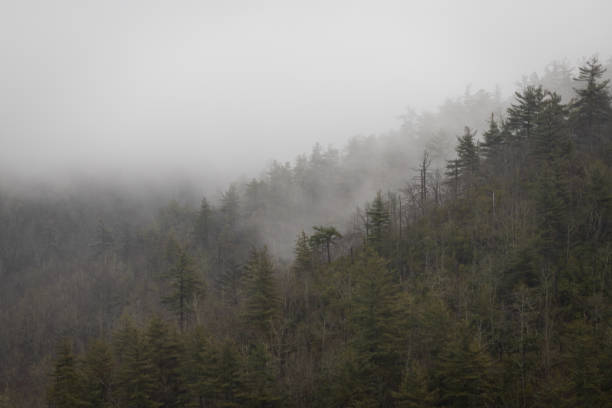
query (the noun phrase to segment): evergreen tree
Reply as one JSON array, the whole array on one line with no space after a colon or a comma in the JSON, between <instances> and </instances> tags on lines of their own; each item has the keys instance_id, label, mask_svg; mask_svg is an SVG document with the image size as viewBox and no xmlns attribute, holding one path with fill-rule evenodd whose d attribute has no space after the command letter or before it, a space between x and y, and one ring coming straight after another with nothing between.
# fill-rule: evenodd
<instances>
[{"instance_id":1,"label":"evergreen tree","mask_svg":"<svg viewBox=\"0 0 612 408\"><path fill-rule=\"evenodd\" d=\"M460 161L457 159L449 160L448 159L445 174L448 178L447 182L451 187L454 199L458 199L459 191Z\"/></svg>"},{"instance_id":2,"label":"evergreen tree","mask_svg":"<svg viewBox=\"0 0 612 408\"><path fill-rule=\"evenodd\" d=\"M543 269L553 273L553 291L556 298L560 271L564 258L564 248L566 251L567 233L571 215L570 200L566 176L564 177L561 163L553 162L541 168L537 183L536 206L538 236L534 246L541 260Z\"/></svg>"},{"instance_id":3,"label":"evergreen tree","mask_svg":"<svg viewBox=\"0 0 612 408\"><path fill-rule=\"evenodd\" d=\"M562 156L567 154L569 150L569 137L567 123L567 111L565 106L561 104L561 97L557 94L553 92L546 92L546 96L541 103L540 111L536 120L536 128L533 135L534 141L532 144L532 153L537 161L541 162L549 162Z\"/></svg>"},{"instance_id":4,"label":"evergreen tree","mask_svg":"<svg viewBox=\"0 0 612 408\"><path fill-rule=\"evenodd\" d=\"M268 187L265 181L261 180L253 179L245 186L246 188L244 202L244 210L245 214L251 217L258 217L264 215L267 204L267 199L269 195Z\"/></svg>"},{"instance_id":5,"label":"evergreen tree","mask_svg":"<svg viewBox=\"0 0 612 408\"><path fill-rule=\"evenodd\" d=\"M448 161L446 175L450 178L449 182L451 183L455 197L457 197L459 192L459 183L469 186L473 185L479 169L479 158L478 147L474 139L476 133L471 131L469 127L465 127L465 131L463 135L457 138L458 142L456 147L457 159Z\"/></svg>"},{"instance_id":6,"label":"evergreen tree","mask_svg":"<svg viewBox=\"0 0 612 408\"><path fill-rule=\"evenodd\" d=\"M190 397L191 402L190 406L202 408L212 405L216 397L218 384L217 376L219 367L219 357L217 351L206 337L202 328L198 327L189 339L184 358L185 360L185 376Z\"/></svg>"},{"instance_id":7,"label":"evergreen tree","mask_svg":"<svg viewBox=\"0 0 612 408\"><path fill-rule=\"evenodd\" d=\"M568 326L569 335L566 341L566 351L569 364L569 391L570 399L567 406L612 407L612 391L609 387L611 377L610 373L609 358L605 359L604 351L610 353L611 346L608 342L602 342L591 324L581 320L571 322Z\"/></svg>"},{"instance_id":8,"label":"evergreen tree","mask_svg":"<svg viewBox=\"0 0 612 408\"><path fill-rule=\"evenodd\" d=\"M468 333L459 333L458 338L450 341L440 357L437 373L439 388L439 405L447 407L469 408L476 407L495 407L496 391L496 385L492 367L492 361L485 351L474 342Z\"/></svg>"},{"instance_id":9,"label":"evergreen tree","mask_svg":"<svg viewBox=\"0 0 612 408\"><path fill-rule=\"evenodd\" d=\"M83 378L84 398L88 407L97 408L107 408L112 406L113 402L114 374L113 359L111 350L108 344L100 340L98 340L89 346L83 361Z\"/></svg>"},{"instance_id":10,"label":"evergreen tree","mask_svg":"<svg viewBox=\"0 0 612 408\"><path fill-rule=\"evenodd\" d=\"M190 257L181 246L177 247L176 260L170 271L165 276L170 282L171 293L162 299L162 303L168 306L171 311L175 313L179 320L179 326L182 332L188 322L190 316L193 312L193 301L196 296L203 293L203 285L201 281L197 276L194 263L191 257Z\"/></svg>"},{"instance_id":11,"label":"evergreen tree","mask_svg":"<svg viewBox=\"0 0 612 408\"><path fill-rule=\"evenodd\" d=\"M393 397L395 401L395 406L399 408L426 408L435 406L436 399L436 395L435 391L430 391L428 382L427 373L425 369L414 360L405 371L398 392L393 392Z\"/></svg>"},{"instance_id":12,"label":"evergreen tree","mask_svg":"<svg viewBox=\"0 0 612 408\"><path fill-rule=\"evenodd\" d=\"M381 254L383 254L384 243L389 240L390 216L387 206L382 197L382 193L378 191L376 196L372 203L368 208L366 212L368 217L368 234L367 239L369 244Z\"/></svg>"},{"instance_id":13,"label":"evergreen tree","mask_svg":"<svg viewBox=\"0 0 612 408\"><path fill-rule=\"evenodd\" d=\"M224 192L221 198L221 206L220 210L223 217L224 225L225 228L232 228L236 223L238 219L240 210L240 203L239 194L236 186L232 184L225 193Z\"/></svg>"},{"instance_id":14,"label":"evergreen tree","mask_svg":"<svg viewBox=\"0 0 612 408\"><path fill-rule=\"evenodd\" d=\"M480 145L480 151L487 160L494 160L500 157L503 146L504 140L504 136L493 114L491 114L491 118L489 122L489 128L483 135L484 140Z\"/></svg>"},{"instance_id":15,"label":"evergreen tree","mask_svg":"<svg viewBox=\"0 0 612 408\"><path fill-rule=\"evenodd\" d=\"M115 245L115 238L112 231L110 230L102 220L99 220L96 230L96 241L92 245L95 251L96 256L100 258L105 265L111 260L113 252Z\"/></svg>"},{"instance_id":16,"label":"evergreen tree","mask_svg":"<svg viewBox=\"0 0 612 408\"><path fill-rule=\"evenodd\" d=\"M146 337L154 384L152 399L161 406L169 408L184 406L186 391L183 382L180 359L181 351L180 344L176 336L160 318L156 317L150 322L146 333Z\"/></svg>"},{"instance_id":17,"label":"evergreen tree","mask_svg":"<svg viewBox=\"0 0 612 408\"><path fill-rule=\"evenodd\" d=\"M541 86L536 87L532 86L528 86L521 92L515 92L516 103L515 101L508 110L508 115L507 126L513 136L511 142L516 146L529 141L532 136L536 126L536 120L540 110L542 101L544 97L544 92Z\"/></svg>"},{"instance_id":18,"label":"evergreen tree","mask_svg":"<svg viewBox=\"0 0 612 408\"><path fill-rule=\"evenodd\" d=\"M239 303L241 285L243 276L243 266L232 259L228 259L224 264L220 273L217 279L217 283L221 292L222 300L227 303L234 306Z\"/></svg>"},{"instance_id":19,"label":"evergreen tree","mask_svg":"<svg viewBox=\"0 0 612 408\"><path fill-rule=\"evenodd\" d=\"M273 274L274 272L272 262L266 246L261 250L252 249L249 260L245 268L246 270L245 294L246 298L245 302L244 319L246 326L250 328L255 334L264 335L269 334L273 321L277 315L279 304Z\"/></svg>"},{"instance_id":20,"label":"evergreen tree","mask_svg":"<svg viewBox=\"0 0 612 408\"><path fill-rule=\"evenodd\" d=\"M577 94L577 98L572 102L572 117L576 135L579 145L584 146L589 146L590 151L594 152L593 148L597 146L602 140L605 135L602 133L612 120L612 97L608 89L609 79L602 80L602 76L606 71L595 56L587 61L585 65L579 68L579 75L575 80L584 84L583 86L575 90Z\"/></svg>"},{"instance_id":21,"label":"evergreen tree","mask_svg":"<svg viewBox=\"0 0 612 408\"><path fill-rule=\"evenodd\" d=\"M194 229L194 234L198 242L205 248L209 245L209 238L211 227L211 216L212 210L205 196L201 201L200 208L197 215L196 223Z\"/></svg>"},{"instance_id":22,"label":"evergreen tree","mask_svg":"<svg viewBox=\"0 0 612 408\"><path fill-rule=\"evenodd\" d=\"M426 149L424 152L418 168L419 173L419 177L420 203L422 213L424 216L425 212L428 198L428 192L429 168L431 164L431 157L429 152Z\"/></svg>"},{"instance_id":23,"label":"evergreen tree","mask_svg":"<svg viewBox=\"0 0 612 408\"><path fill-rule=\"evenodd\" d=\"M312 247L324 248L326 252L328 264L331 263L331 247L334 242L338 239L342 238L342 235L337 231L335 227L331 226L314 226L313 228L315 232L313 234L310 238L310 243Z\"/></svg>"},{"instance_id":24,"label":"evergreen tree","mask_svg":"<svg viewBox=\"0 0 612 408\"><path fill-rule=\"evenodd\" d=\"M133 408L159 408L161 404L153 400L153 395L155 391L156 383L154 375L154 367L150 359L150 353L148 343L140 331L131 324L131 322L127 322L124 326L115 333L114 340L114 347L119 361L119 365L117 375L117 393L122 406Z\"/></svg>"},{"instance_id":25,"label":"evergreen tree","mask_svg":"<svg viewBox=\"0 0 612 408\"><path fill-rule=\"evenodd\" d=\"M458 144L456 148L459 164L458 162L460 176L467 177L471 177L475 176L479 168L479 162L478 147L475 141L475 132L473 132L466 125L464 133L461 137L458 137Z\"/></svg>"},{"instance_id":26,"label":"evergreen tree","mask_svg":"<svg viewBox=\"0 0 612 408\"><path fill-rule=\"evenodd\" d=\"M398 386L401 375L401 368L398 350L401 338L400 336L403 317L398 302L398 287L393 281L393 275L387 270L384 260L370 250L362 255L354 267L354 273L356 280L351 313L351 321L355 331L352 347L355 354L355 371L352 385L377 401L380 406L389 406L391 399L391 390Z\"/></svg>"},{"instance_id":27,"label":"evergreen tree","mask_svg":"<svg viewBox=\"0 0 612 408\"><path fill-rule=\"evenodd\" d=\"M54 408L71 408L84 407L85 403L82 398L82 393L80 379L77 372L76 359L72 351L72 347L68 339L64 339L59 345L53 376L53 383L48 395L50 406Z\"/></svg>"},{"instance_id":28,"label":"evergreen tree","mask_svg":"<svg viewBox=\"0 0 612 408\"><path fill-rule=\"evenodd\" d=\"M276 379L273 371L271 367L271 358L262 344L258 343L251 346L241 375L241 388L238 397L241 402L241 407L256 408L271 408L280 406L281 398L276 385Z\"/></svg>"},{"instance_id":29,"label":"evergreen tree","mask_svg":"<svg viewBox=\"0 0 612 408\"><path fill-rule=\"evenodd\" d=\"M295 257L293 268L297 278L301 279L307 276L311 273L313 266L313 260L312 251L309 239L303 230L298 236L296 242L294 251Z\"/></svg>"},{"instance_id":30,"label":"evergreen tree","mask_svg":"<svg viewBox=\"0 0 612 408\"><path fill-rule=\"evenodd\" d=\"M237 408L241 406L239 398L240 393L243 388L241 381L241 367L238 355L231 343L226 342L223 346L216 375L217 383L216 387L217 393L217 406L225 408Z\"/></svg>"}]
</instances>

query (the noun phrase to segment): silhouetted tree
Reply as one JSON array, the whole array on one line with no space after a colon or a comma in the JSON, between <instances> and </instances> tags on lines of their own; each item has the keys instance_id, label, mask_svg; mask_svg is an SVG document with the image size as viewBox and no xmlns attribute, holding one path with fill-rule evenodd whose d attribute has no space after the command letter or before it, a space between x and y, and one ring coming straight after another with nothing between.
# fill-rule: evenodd
<instances>
[{"instance_id":1,"label":"silhouetted tree","mask_svg":"<svg viewBox=\"0 0 612 408\"><path fill-rule=\"evenodd\" d=\"M313 228L315 232L313 234L310 238L310 243L312 247L325 248L328 263L331 263L331 246L337 239L342 238L342 235L337 231L335 227L331 226L314 226Z\"/></svg>"}]
</instances>

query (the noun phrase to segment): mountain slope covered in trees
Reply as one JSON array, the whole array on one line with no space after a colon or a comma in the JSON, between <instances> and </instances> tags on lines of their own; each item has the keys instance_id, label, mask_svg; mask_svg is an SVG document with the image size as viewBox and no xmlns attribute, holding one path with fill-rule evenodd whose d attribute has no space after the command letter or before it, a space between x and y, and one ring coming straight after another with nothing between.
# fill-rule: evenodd
<instances>
[{"instance_id":1,"label":"mountain slope covered in trees","mask_svg":"<svg viewBox=\"0 0 612 408\"><path fill-rule=\"evenodd\" d=\"M218 203L203 197L200 203L172 201L150 217L141 202L107 194L20 197L6 193L0 198L1 284L0 406L184 407L279 406L485 407L612 406L612 105L604 67L594 58L580 68L570 94L564 69L552 67L547 76L526 80L509 104L486 92L467 93L461 101L447 101L438 114L406 119L403 128L386 136L354 138L344 152L318 147L292 164L273 164L264 177L236 183L223 192ZM454 156L445 151L449 133L465 129L454 142Z\"/></svg>"}]
</instances>

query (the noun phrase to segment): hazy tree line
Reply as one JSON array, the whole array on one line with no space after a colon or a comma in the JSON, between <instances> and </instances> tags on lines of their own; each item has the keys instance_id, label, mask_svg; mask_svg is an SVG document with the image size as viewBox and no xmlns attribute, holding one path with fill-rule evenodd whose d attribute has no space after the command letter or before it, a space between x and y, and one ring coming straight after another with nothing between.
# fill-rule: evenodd
<instances>
[{"instance_id":1,"label":"hazy tree line","mask_svg":"<svg viewBox=\"0 0 612 408\"><path fill-rule=\"evenodd\" d=\"M353 138L343 152L318 146L291 164L273 163L264 176L232 185L218 197L204 197L200 203L172 201L151 215L127 195L109 199L107 195L20 198L6 193L0 197L1 356L0 406L117 406L121 407L222 406L512 406L607 406L612 404L611 228L612 212L612 107L602 65L591 59L574 75L553 67L541 78L526 79L510 103L483 91L446 102L437 114L407 115L403 128L384 136ZM453 142L446 124L455 131L470 125ZM450 161L446 145L457 152Z\"/></svg>"}]
</instances>

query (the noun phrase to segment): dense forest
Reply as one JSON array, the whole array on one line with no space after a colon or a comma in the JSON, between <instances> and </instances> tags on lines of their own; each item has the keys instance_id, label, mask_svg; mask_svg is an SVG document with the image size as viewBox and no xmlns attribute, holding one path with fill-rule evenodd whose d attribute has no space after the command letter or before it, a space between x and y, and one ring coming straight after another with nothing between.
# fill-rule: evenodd
<instances>
[{"instance_id":1,"label":"dense forest","mask_svg":"<svg viewBox=\"0 0 612 408\"><path fill-rule=\"evenodd\" d=\"M62 189L43 187L28 191L2 187L0 199L0 407L368 407L612 407L612 100L607 67L592 57L575 72L563 63L550 64L543 75L524 78L511 101L496 92L479 91L448 100L435 113L406 113L402 128L385 135L353 137L342 151L318 145L291 163L273 163L261 177L237 181L217 196L193 197L193 193L153 193L88 184Z\"/></svg>"}]
</instances>

